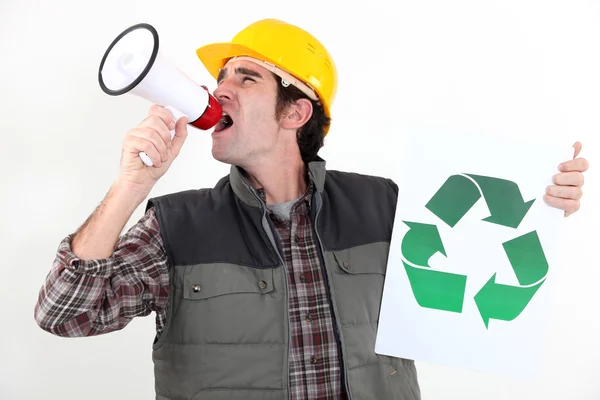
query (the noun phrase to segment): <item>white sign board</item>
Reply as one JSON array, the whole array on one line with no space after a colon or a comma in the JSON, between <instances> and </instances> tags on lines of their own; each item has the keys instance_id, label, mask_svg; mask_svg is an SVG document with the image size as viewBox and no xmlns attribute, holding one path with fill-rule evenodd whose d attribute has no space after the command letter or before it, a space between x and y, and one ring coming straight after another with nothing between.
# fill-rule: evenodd
<instances>
[{"instance_id":1,"label":"white sign board","mask_svg":"<svg viewBox=\"0 0 600 400\"><path fill-rule=\"evenodd\" d=\"M420 135L408 141L402 163L392 177L399 187L398 203L391 244L375 351L376 353L470 369L528 377L536 376L540 366L551 291L556 270L569 265L560 265L560 237L564 221L563 212L546 204L543 199L546 186L551 184L559 163L572 158L573 148L544 144L533 145L504 139L436 134Z\"/></svg>"}]
</instances>

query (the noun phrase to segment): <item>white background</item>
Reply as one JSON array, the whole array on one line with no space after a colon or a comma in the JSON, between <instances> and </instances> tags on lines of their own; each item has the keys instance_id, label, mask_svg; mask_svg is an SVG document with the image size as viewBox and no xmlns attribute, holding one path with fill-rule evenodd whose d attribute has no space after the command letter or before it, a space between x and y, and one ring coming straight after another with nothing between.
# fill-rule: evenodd
<instances>
[{"instance_id":1,"label":"white background","mask_svg":"<svg viewBox=\"0 0 600 400\"><path fill-rule=\"evenodd\" d=\"M518 137L541 142L556 140L567 146L580 139L593 168L587 174L582 210L565 221L565 260L553 299L541 378L532 381L417 362L424 400L600 399L599 366L598 259L598 201L597 176L600 97L600 4L596 1L503 0L499 1L395 1L372 0L351 5L330 1L148 1L0 0L0 118L2 174L0 241L2 248L0 295L3 315L0 332L0 397L8 399L153 399L153 376L150 345L154 336L154 317L135 320L123 331L97 338L69 339L56 338L36 327L32 310L61 238L76 229L100 202L117 174L122 136L145 117L149 103L134 97L113 98L102 93L97 82L98 65L105 48L120 31L138 22L150 22L160 31L162 51L192 78L214 90L215 84L195 56L195 49L205 43L229 40L238 30L257 19L276 17L301 25L316 35L330 50L339 69L340 86L333 110L334 123L321 154L331 168L386 176L401 155L405 138L420 132L464 133ZM211 159L209 134L193 129L179 158L151 195L213 185L229 168ZM415 174L428 168L427 163L418 163L405 172ZM142 215L144 204L135 213L129 225Z\"/></svg>"}]
</instances>

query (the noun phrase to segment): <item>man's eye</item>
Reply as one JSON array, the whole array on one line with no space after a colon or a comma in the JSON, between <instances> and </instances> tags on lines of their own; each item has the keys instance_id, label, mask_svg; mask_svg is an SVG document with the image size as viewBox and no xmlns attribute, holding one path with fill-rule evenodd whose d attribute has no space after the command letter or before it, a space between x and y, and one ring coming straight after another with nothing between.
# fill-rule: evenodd
<instances>
[{"instance_id":1,"label":"man's eye","mask_svg":"<svg viewBox=\"0 0 600 400\"><path fill-rule=\"evenodd\" d=\"M246 82L248 80L254 82L256 82L255 79L254 79L250 77L246 76L243 78L243 82Z\"/></svg>"}]
</instances>

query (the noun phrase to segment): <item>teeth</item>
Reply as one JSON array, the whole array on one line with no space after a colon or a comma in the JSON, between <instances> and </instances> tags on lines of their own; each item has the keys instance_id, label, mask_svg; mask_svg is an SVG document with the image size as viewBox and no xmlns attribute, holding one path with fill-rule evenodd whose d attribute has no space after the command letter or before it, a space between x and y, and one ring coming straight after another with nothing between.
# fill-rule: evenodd
<instances>
[{"instance_id":1,"label":"teeth","mask_svg":"<svg viewBox=\"0 0 600 400\"><path fill-rule=\"evenodd\" d=\"M222 114L222 116L228 116L228 114L227 113L223 111Z\"/></svg>"}]
</instances>

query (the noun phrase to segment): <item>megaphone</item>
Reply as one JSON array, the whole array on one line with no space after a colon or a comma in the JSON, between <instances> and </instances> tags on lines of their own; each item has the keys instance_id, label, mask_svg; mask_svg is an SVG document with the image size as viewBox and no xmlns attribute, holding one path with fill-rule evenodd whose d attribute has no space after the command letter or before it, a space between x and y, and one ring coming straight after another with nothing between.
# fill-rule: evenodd
<instances>
[{"instance_id":1,"label":"megaphone","mask_svg":"<svg viewBox=\"0 0 600 400\"><path fill-rule=\"evenodd\" d=\"M199 85L170 63L159 53L159 38L156 29L147 23L140 23L127 28L115 38L107 49L100 63L98 78L100 86L104 92L112 96L116 96L128 93L133 94L165 107L172 115L176 122L183 116L187 116L188 124L205 131L215 126L222 116L222 108L214 96L210 94L207 88ZM152 161L144 152L140 152L140 157L147 166L152 166ZM171 130L171 139L174 135L176 130Z\"/></svg>"}]
</instances>

